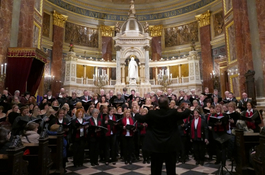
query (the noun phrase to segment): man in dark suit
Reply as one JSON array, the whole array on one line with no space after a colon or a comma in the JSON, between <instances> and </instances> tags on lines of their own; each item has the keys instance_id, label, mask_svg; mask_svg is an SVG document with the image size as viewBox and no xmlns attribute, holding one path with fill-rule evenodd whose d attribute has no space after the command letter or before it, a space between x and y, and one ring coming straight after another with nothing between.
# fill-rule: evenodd
<instances>
[{"instance_id":1,"label":"man in dark suit","mask_svg":"<svg viewBox=\"0 0 265 175\"><path fill-rule=\"evenodd\" d=\"M170 175L175 175L176 173L175 167L176 163L176 153L180 147L181 140L177 125L178 121L188 117L190 114L190 110L186 109L185 111L180 113L175 109L169 109L169 104L168 97L162 96L158 102L160 110L149 111L147 115L143 116L137 114L135 119L139 122L146 122L148 125L148 129L146 133L146 137L143 145L143 149L151 152L151 175L161 175L163 162L165 159L167 174Z\"/></svg>"},{"instance_id":2,"label":"man in dark suit","mask_svg":"<svg viewBox=\"0 0 265 175\"><path fill-rule=\"evenodd\" d=\"M242 111L243 111L247 110L247 106L246 108L248 102L251 102L251 99L249 99L247 93L243 92L245 93L242 93L242 98L239 102L237 108L238 108Z\"/></svg>"},{"instance_id":3,"label":"man in dark suit","mask_svg":"<svg viewBox=\"0 0 265 175\"><path fill-rule=\"evenodd\" d=\"M80 97L81 102L82 100L87 101L92 100L92 98L90 96L90 92L86 90L85 89L83 93L84 95Z\"/></svg>"}]
</instances>

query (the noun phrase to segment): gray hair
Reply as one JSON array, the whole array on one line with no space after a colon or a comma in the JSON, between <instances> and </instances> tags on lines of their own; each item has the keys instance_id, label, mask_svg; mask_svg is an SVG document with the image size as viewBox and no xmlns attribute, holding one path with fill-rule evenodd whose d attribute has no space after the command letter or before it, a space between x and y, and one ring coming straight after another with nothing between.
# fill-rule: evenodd
<instances>
[{"instance_id":1,"label":"gray hair","mask_svg":"<svg viewBox=\"0 0 265 175\"><path fill-rule=\"evenodd\" d=\"M99 113L99 110L96 108L94 108L91 113L93 115L95 112Z\"/></svg>"}]
</instances>

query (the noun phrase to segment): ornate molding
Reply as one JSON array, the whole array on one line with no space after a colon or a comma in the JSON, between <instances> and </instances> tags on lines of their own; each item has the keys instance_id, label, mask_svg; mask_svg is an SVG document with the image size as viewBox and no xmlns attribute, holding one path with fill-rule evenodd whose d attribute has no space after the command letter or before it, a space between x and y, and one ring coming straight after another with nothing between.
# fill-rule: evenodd
<instances>
[{"instance_id":1,"label":"ornate molding","mask_svg":"<svg viewBox=\"0 0 265 175\"><path fill-rule=\"evenodd\" d=\"M149 50L150 48L150 46L145 46L143 47L145 50Z\"/></svg>"},{"instance_id":2,"label":"ornate molding","mask_svg":"<svg viewBox=\"0 0 265 175\"><path fill-rule=\"evenodd\" d=\"M77 57L75 52L70 52L72 51L68 52L66 57L64 59L67 61L77 61L78 59L78 57Z\"/></svg>"},{"instance_id":3,"label":"ornate molding","mask_svg":"<svg viewBox=\"0 0 265 175\"><path fill-rule=\"evenodd\" d=\"M59 13L54 10L53 17L53 24L60 27L64 28L65 26L65 22L67 21L68 17L69 16L63 15Z\"/></svg>"},{"instance_id":4,"label":"ornate molding","mask_svg":"<svg viewBox=\"0 0 265 175\"><path fill-rule=\"evenodd\" d=\"M118 51L120 51L122 47L120 46L115 46L115 50Z\"/></svg>"},{"instance_id":5,"label":"ornate molding","mask_svg":"<svg viewBox=\"0 0 265 175\"><path fill-rule=\"evenodd\" d=\"M109 9L105 8L102 8L96 7L100 10L96 10L91 8L86 8L85 5L78 6L71 3L65 2L65 0L47 0L44 2L48 2L48 3L58 7L69 11L72 13L94 19L98 19L104 21L108 20L109 21L126 21L128 16L127 13L125 16L125 10L120 10L115 14L109 14L107 13ZM201 8L209 6L213 3L218 2L220 2L217 0L198 0L193 3L187 4L189 5L184 5L184 3L178 7L179 5L177 4L173 6L168 6L162 9L165 9L154 13L145 13L141 15L137 15L137 19L140 21L155 21L167 19L177 17L184 14L194 11L198 10ZM161 8L156 8L157 11Z\"/></svg>"},{"instance_id":6,"label":"ornate molding","mask_svg":"<svg viewBox=\"0 0 265 175\"><path fill-rule=\"evenodd\" d=\"M101 25L100 27L101 35L104 36L109 37L113 37L113 31L114 31L113 27L109 26Z\"/></svg>"},{"instance_id":7,"label":"ornate molding","mask_svg":"<svg viewBox=\"0 0 265 175\"><path fill-rule=\"evenodd\" d=\"M149 29L151 37L153 37L162 36L163 26L164 25L157 25L153 26L149 26Z\"/></svg>"},{"instance_id":8,"label":"ornate molding","mask_svg":"<svg viewBox=\"0 0 265 175\"><path fill-rule=\"evenodd\" d=\"M33 58L37 59L46 64L47 63L47 59L48 55L41 50L37 48L26 48L28 47L22 48L17 48L11 47L13 48L8 48L7 58L8 56L8 58L12 57L19 58Z\"/></svg>"},{"instance_id":9,"label":"ornate molding","mask_svg":"<svg viewBox=\"0 0 265 175\"><path fill-rule=\"evenodd\" d=\"M209 9L207 12L206 10L206 12L199 15L196 15L195 17L199 24L199 27L203 27L209 25L210 25L210 19L211 13Z\"/></svg>"}]
</instances>

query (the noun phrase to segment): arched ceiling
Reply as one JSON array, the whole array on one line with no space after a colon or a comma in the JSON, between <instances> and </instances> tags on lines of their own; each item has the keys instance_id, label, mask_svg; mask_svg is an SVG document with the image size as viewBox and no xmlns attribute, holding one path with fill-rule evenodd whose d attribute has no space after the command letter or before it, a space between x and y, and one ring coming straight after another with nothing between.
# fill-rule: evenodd
<instances>
[{"instance_id":1,"label":"arched ceiling","mask_svg":"<svg viewBox=\"0 0 265 175\"><path fill-rule=\"evenodd\" d=\"M127 12L130 4L130 0L65 0L65 1L74 5L81 6L87 8L96 10L96 11L108 13L109 12L117 12L122 13ZM137 9L137 13L139 14L144 13L156 13L162 11L167 10L194 3L194 2L198 2L198 0L135 0L135 8Z\"/></svg>"},{"instance_id":2,"label":"arched ceiling","mask_svg":"<svg viewBox=\"0 0 265 175\"><path fill-rule=\"evenodd\" d=\"M93 25L113 25L117 22L121 22L126 21L128 17L128 13L131 2L131 0L44 0L44 10L50 12L55 10L69 17L68 20L70 21L74 21L78 23L85 23ZM222 6L222 0L135 0L136 18L141 22L148 22L152 25L162 24L165 25L169 25L178 23L182 23L186 21L190 21L195 20L195 15L200 14L208 10L212 11L219 10Z\"/></svg>"}]
</instances>

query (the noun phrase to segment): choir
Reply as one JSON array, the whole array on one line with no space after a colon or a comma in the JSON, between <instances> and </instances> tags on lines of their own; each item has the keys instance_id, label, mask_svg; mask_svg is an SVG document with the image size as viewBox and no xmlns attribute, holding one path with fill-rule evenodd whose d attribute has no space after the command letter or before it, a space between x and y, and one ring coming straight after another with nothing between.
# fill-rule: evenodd
<instances>
[{"instance_id":1,"label":"choir","mask_svg":"<svg viewBox=\"0 0 265 175\"><path fill-rule=\"evenodd\" d=\"M232 159L234 155L234 132L236 128L244 129L245 132L259 132L263 125L263 121L260 112L256 110L250 98L248 98L246 93L242 93L242 98L238 102L231 92L226 91L224 100L219 94L218 90L214 90L212 95L207 87L203 94L197 94L193 88L190 92L180 91L179 95L173 94L171 89L168 89L166 94L158 89L157 93L151 92L144 95L144 97L140 97L138 92L132 89L131 94L127 94L127 89L123 88L123 93L118 92L115 96L111 90L106 94L104 90L100 90L100 94L95 94L91 95L89 91L85 90L83 96L77 97L75 91L68 97L63 87L54 97L50 90L39 104L36 103L36 98L26 93L21 97L18 90L12 96L5 92L1 95L0 108L0 152L4 153L8 145L10 145L10 130L13 136L20 135L23 143L38 143L39 134L44 131L50 133L54 131L64 131L64 137L65 152L64 157L64 166L70 156L73 156L73 162L76 167L83 165L86 153L85 150L89 149L89 155L91 166L98 166L100 161L107 165L111 162L114 166L120 157L127 164L131 164L142 157L143 164L149 163L152 159L149 151L142 149L148 136L145 135L149 128L147 123L136 120L138 112L142 116L147 115L149 111L153 111L159 109L158 104L158 99L162 96L167 96L169 101L169 108L175 109L179 112L183 112L184 108L188 108L193 112L173 124L181 137L181 141L178 146L180 148L176 155L177 161L184 163L189 159L189 154L193 154L196 164L204 164L206 153L211 160L216 154L216 164L221 163L221 157L222 145L217 139L227 134L232 136L228 143ZM161 122L161 126L165 127Z\"/></svg>"}]
</instances>

